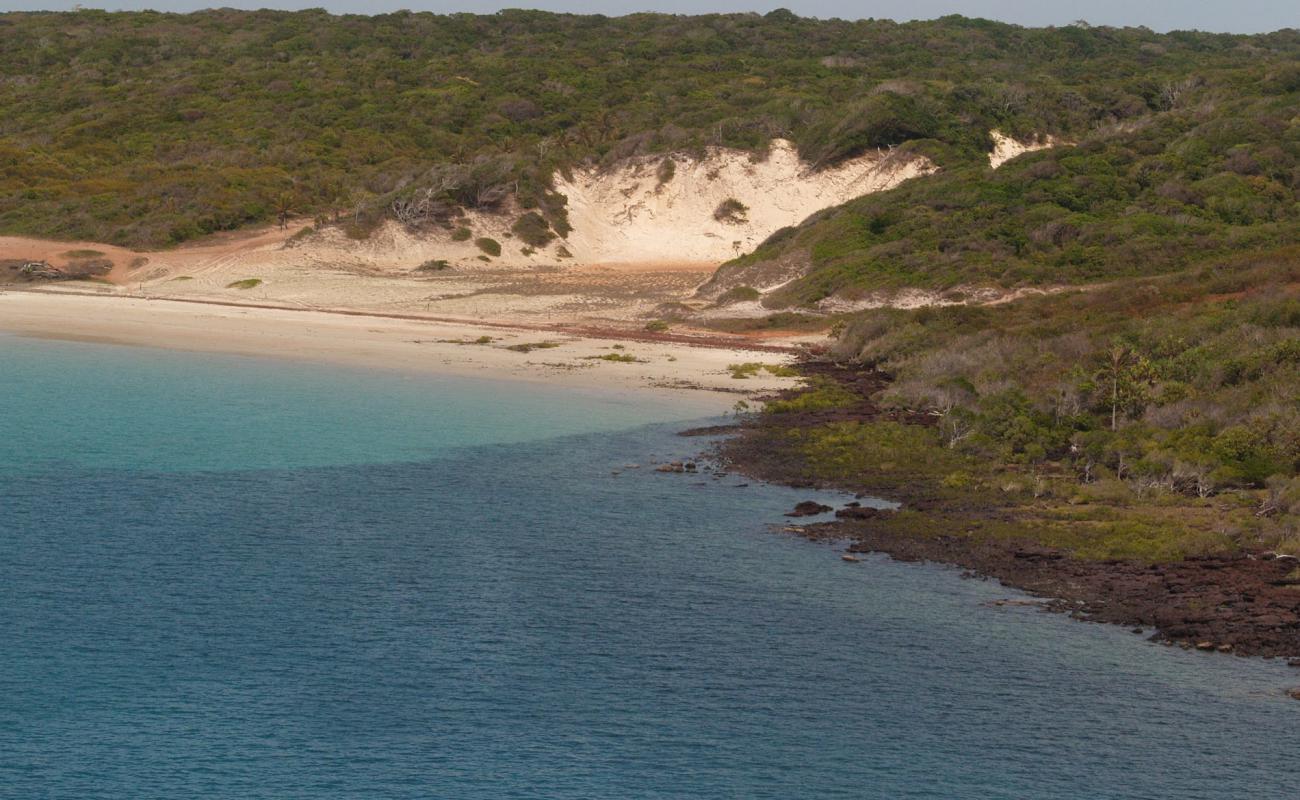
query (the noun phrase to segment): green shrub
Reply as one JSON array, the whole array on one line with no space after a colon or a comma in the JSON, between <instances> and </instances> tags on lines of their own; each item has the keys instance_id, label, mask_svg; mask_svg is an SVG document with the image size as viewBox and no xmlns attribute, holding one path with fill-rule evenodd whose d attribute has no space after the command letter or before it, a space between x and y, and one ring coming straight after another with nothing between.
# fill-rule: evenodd
<instances>
[{"instance_id":1,"label":"green shrub","mask_svg":"<svg viewBox=\"0 0 1300 800\"><path fill-rule=\"evenodd\" d=\"M765 412L776 414L817 411L851 407L859 402L859 398L832 380L819 378L812 381L808 387L792 399L773 400L765 406Z\"/></svg>"},{"instance_id":2,"label":"green shrub","mask_svg":"<svg viewBox=\"0 0 1300 800\"><path fill-rule=\"evenodd\" d=\"M547 245L557 237L549 228L549 223L539 214L535 212L528 212L517 219L512 226L512 232L532 247L541 248Z\"/></svg>"},{"instance_id":3,"label":"green shrub","mask_svg":"<svg viewBox=\"0 0 1300 800\"><path fill-rule=\"evenodd\" d=\"M713 212L713 218L717 221L727 224L744 224L747 220L747 213L750 208L735 198L727 198L720 203Z\"/></svg>"},{"instance_id":4,"label":"green shrub","mask_svg":"<svg viewBox=\"0 0 1300 800\"><path fill-rule=\"evenodd\" d=\"M486 237L475 239L475 245L488 256L495 257L500 256L502 249L500 243L493 239Z\"/></svg>"},{"instance_id":5,"label":"green shrub","mask_svg":"<svg viewBox=\"0 0 1300 800\"><path fill-rule=\"evenodd\" d=\"M750 302L759 300L762 296L761 292L753 287L745 286L739 286L728 290L719 296L717 301L717 305L728 305L741 302Z\"/></svg>"},{"instance_id":6,"label":"green shrub","mask_svg":"<svg viewBox=\"0 0 1300 800\"><path fill-rule=\"evenodd\" d=\"M657 185L661 186L671 181L675 175L676 169L676 164L673 158L669 157L665 157L660 163L656 170Z\"/></svg>"}]
</instances>

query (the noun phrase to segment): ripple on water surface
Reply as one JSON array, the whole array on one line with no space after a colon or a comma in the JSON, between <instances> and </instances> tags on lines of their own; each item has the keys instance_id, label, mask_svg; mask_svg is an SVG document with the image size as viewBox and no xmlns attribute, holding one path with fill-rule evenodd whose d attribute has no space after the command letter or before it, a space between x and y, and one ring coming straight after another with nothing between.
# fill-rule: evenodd
<instances>
[{"instance_id":1,"label":"ripple on water surface","mask_svg":"<svg viewBox=\"0 0 1300 800\"><path fill-rule=\"evenodd\" d=\"M665 405L642 409L626 398L458 381L416 381L324 368L74 345L3 342L0 366L23 379L0 394L7 443L0 501L0 783L9 797L332 797L585 798L662 797L1211 798L1292 796L1299 782L1300 706L1278 692L1294 675L1273 664L1160 648L1115 628L1077 623L1030 609L983 606L1006 591L941 568L897 564L880 558L845 566L831 550L770 531L802 492L621 468L627 462L686 455L700 442L680 439L665 422L694 411ZM181 396L204 406L181 421L151 419ZM79 395L103 373L115 375L93 403ZM186 441L221 452L189 454Z\"/></svg>"}]
</instances>

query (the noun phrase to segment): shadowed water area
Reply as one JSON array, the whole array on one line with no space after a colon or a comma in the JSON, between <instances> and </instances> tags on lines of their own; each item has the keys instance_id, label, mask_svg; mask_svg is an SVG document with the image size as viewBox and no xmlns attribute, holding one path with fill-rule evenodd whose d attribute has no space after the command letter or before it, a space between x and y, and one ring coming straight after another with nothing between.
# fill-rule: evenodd
<instances>
[{"instance_id":1,"label":"shadowed water area","mask_svg":"<svg viewBox=\"0 0 1300 800\"><path fill-rule=\"evenodd\" d=\"M844 565L834 550L773 531L802 492L704 476L653 474L646 466L702 447L674 433L707 412L701 401L461 379L431 379L272 361L0 337L0 795L27 798L798 798L1214 798L1291 796L1300 784L1300 705L1281 694L1300 674L1279 664L1161 648L1118 628L1078 623L1029 608L984 605L1013 593L944 568L902 565L880 558Z\"/></svg>"}]
</instances>

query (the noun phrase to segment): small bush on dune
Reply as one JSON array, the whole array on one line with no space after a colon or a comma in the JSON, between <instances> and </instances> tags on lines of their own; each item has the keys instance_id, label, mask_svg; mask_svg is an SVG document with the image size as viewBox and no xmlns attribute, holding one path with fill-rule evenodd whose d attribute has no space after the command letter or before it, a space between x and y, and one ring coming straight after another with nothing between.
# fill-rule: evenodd
<instances>
[{"instance_id":1,"label":"small bush on dune","mask_svg":"<svg viewBox=\"0 0 1300 800\"><path fill-rule=\"evenodd\" d=\"M529 245L536 248L544 247L556 238L555 234L549 229L549 223L539 214L535 212L528 212L520 217L511 228L512 232Z\"/></svg>"},{"instance_id":2,"label":"small bush on dune","mask_svg":"<svg viewBox=\"0 0 1300 800\"><path fill-rule=\"evenodd\" d=\"M669 182L674 178L676 169L675 161L670 157L666 157L659 165L656 171L657 183L661 186Z\"/></svg>"},{"instance_id":3,"label":"small bush on dune","mask_svg":"<svg viewBox=\"0 0 1300 800\"><path fill-rule=\"evenodd\" d=\"M482 237L475 240L475 245L488 256L497 257L501 255L502 249L500 243L493 239L485 237Z\"/></svg>"},{"instance_id":4,"label":"small bush on dune","mask_svg":"<svg viewBox=\"0 0 1300 800\"><path fill-rule=\"evenodd\" d=\"M713 218L720 223L738 225L747 222L747 213L750 208L735 198L727 198L719 204L713 213Z\"/></svg>"}]
</instances>

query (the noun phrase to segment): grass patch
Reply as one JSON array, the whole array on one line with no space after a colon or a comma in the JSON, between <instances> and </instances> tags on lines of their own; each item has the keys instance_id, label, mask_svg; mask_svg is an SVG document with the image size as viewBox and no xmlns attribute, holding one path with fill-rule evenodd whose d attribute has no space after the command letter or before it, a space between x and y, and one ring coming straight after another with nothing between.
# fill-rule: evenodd
<instances>
[{"instance_id":1,"label":"grass patch","mask_svg":"<svg viewBox=\"0 0 1300 800\"><path fill-rule=\"evenodd\" d=\"M263 280L259 278L249 278L230 282L225 288L232 289L248 290L263 284Z\"/></svg>"},{"instance_id":2,"label":"grass patch","mask_svg":"<svg viewBox=\"0 0 1300 800\"><path fill-rule=\"evenodd\" d=\"M472 236L472 232L470 228L462 226L454 229L452 232L450 237L452 241L459 242L468 241Z\"/></svg>"},{"instance_id":3,"label":"grass patch","mask_svg":"<svg viewBox=\"0 0 1300 800\"><path fill-rule=\"evenodd\" d=\"M424 272L444 271L450 269L450 264L446 259L427 260L417 267L417 271Z\"/></svg>"},{"instance_id":4,"label":"grass patch","mask_svg":"<svg viewBox=\"0 0 1300 800\"><path fill-rule=\"evenodd\" d=\"M743 302L750 302L759 300L762 295L758 289L748 286L739 286L728 290L718 297L716 304L720 306Z\"/></svg>"},{"instance_id":5,"label":"grass patch","mask_svg":"<svg viewBox=\"0 0 1300 800\"><path fill-rule=\"evenodd\" d=\"M309 238L317 232L316 228L312 226L304 226L287 238L284 245L288 246L292 246L302 242Z\"/></svg>"},{"instance_id":6,"label":"grass patch","mask_svg":"<svg viewBox=\"0 0 1300 800\"><path fill-rule=\"evenodd\" d=\"M756 331L786 330L790 331L811 332L829 330L835 321L825 316L792 312L780 312L763 317L719 319L707 320L702 323L708 328L721 331L738 333Z\"/></svg>"},{"instance_id":7,"label":"grass patch","mask_svg":"<svg viewBox=\"0 0 1300 800\"><path fill-rule=\"evenodd\" d=\"M866 484L873 487L906 486L910 493L920 487L925 495L973 497L984 493L979 486L964 485L959 489L945 489L943 482L946 477L962 471L972 471L975 466L971 460L942 446L937 431L931 428L889 421L877 420L828 423L820 426L792 428L787 433L795 457L801 459L812 476L835 485L848 487Z\"/></svg>"},{"instance_id":8,"label":"grass patch","mask_svg":"<svg viewBox=\"0 0 1300 800\"><path fill-rule=\"evenodd\" d=\"M747 362L739 364L732 364L727 367L733 379L747 379L756 375L761 371L765 371L776 377L797 377L800 373L793 367L782 365L772 365L755 362Z\"/></svg>"},{"instance_id":9,"label":"grass patch","mask_svg":"<svg viewBox=\"0 0 1300 800\"><path fill-rule=\"evenodd\" d=\"M667 332L670 328L670 324L664 320L655 320L646 324L644 329L649 332Z\"/></svg>"},{"instance_id":10,"label":"grass patch","mask_svg":"<svg viewBox=\"0 0 1300 800\"><path fill-rule=\"evenodd\" d=\"M608 353L608 354L588 356L582 357L586 360L599 360L617 363L648 363L647 359L640 359L628 353Z\"/></svg>"},{"instance_id":11,"label":"grass patch","mask_svg":"<svg viewBox=\"0 0 1300 800\"><path fill-rule=\"evenodd\" d=\"M824 378L820 378L813 381L807 390L791 399L772 401L765 406L765 411L773 414L818 411L851 407L860 400L857 396L834 381Z\"/></svg>"},{"instance_id":12,"label":"grass patch","mask_svg":"<svg viewBox=\"0 0 1300 800\"><path fill-rule=\"evenodd\" d=\"M1217 515L1201 513L1186 508L1151 506L1118 509L1100 506L1080 515L1077 509L1059 509L1051 507L1024 520L1034 540L1067 550L1077 557L1087 559L1131 559L1150 563L1176 561L1189 556L1226 552L1233 549L1233 540L1215 529Z\"/></svg>"},{"instance_id":13,"label":"grass patch","mask_svg":"<svg viewBox=\"0 0 1300 800\"><path fill-rule=\"evenodd\" d=\"M488 256L497 257L501 256L502 248L499 242L491 238L486 237L482 237L475 240L475 245Z\"/></svg>"},{"instance_id":14,"label":"grass patch","mask_svg":"<svg viewBox=\"0 0 1300 800\"><path fill-rule=\"evenodd\" d=\"M73 249L62 254L65 258L72 259L99 258L106 256L103 252L91 249Z\"/></svg>"},{"instance_id":15,"label":"grass patch","mask_svg":"<svg viewBox=\"0 0 1300 800\"><path fill-rule=\"evenodd\" d=\"M515 352L526 353L539 349L548 349L560 347L560 343L554 342L536 342L534 343L522 343L505 346L505 349Z\"/></svg>"}]
</instances>

